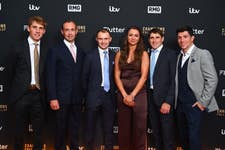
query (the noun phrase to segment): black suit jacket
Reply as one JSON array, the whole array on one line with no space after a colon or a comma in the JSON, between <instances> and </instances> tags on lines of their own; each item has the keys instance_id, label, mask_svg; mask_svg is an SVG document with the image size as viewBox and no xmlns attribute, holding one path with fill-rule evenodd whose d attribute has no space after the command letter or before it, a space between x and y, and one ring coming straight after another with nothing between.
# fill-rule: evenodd
<instances>
[{"instance_id":1,"label":"black suit jacket","mask_svg":"<svg viewBox=\"0 0 225 150\"><path fill-rule=\"evenodd\" d=\"M57 99L58 99L60 104L78 104L78 105L82 103L83 92L81 84L81 76L83 64L84 56L84 52L80 49L82 48L77 47L77 53L76 64L68 48L63 41L59 44L59 45L54 48L50 49L47 56L47 96L48 100Z\"/></svg>"},{"instance_id":2,"label":"black suit jacket","mask_svg":"<svg viewBox=\"0 0 225 150\"><path fill-rule=\"evenodd\" d=\"M82 77L83 77L82 81L83 81L82 85L86 92L86 106L89 107L95 107L99 105L101 103L98 98L100 95L101 88L102 78L102 73L101 62L99 52L97 47L96 49L94 49L87 54L85 59ZM110 91L112 103L115 104L115 93L114 74L114 61L115 53L111 51L109 51L109 65L110 85Z\"/></svg>"},{"instance_id":3,"label":"black suit jacket","mask_svg":"<svg viewBox=\"0 0 225 150\"><path fill-rule=\"evenodd\" d=\"M10 103L13 103L20 99L28 90L31 80L31 67L30 52L28 40L24 40L24 41L13 46L12 51L12 55L10 56L12 59L12 70L13 68L12 75L12 81L9 99L10 99ZM45 104L44 100L45 96L45 64L47 52L47 47L45 47L42 41L40 47L40 52L39 73L40 83L40 87L43 103L44 104Z\"/></svg>"},{"instance_id":4,"label":"black suit jacket","mask_svg":"<svg viewBox=\"0 0 225 150\"><path fill-rule=\"evenodd\" d=\"M154 98L154 101L156 105L160 106L165 102L171 104L169 105L174 105L174 98L175 78L176 60L176 55L175 51L168 49L167 49L163 47L161 51L157 60L153 76L153 82L154 90L153 94Z\"/></svg>"}]
</instances>

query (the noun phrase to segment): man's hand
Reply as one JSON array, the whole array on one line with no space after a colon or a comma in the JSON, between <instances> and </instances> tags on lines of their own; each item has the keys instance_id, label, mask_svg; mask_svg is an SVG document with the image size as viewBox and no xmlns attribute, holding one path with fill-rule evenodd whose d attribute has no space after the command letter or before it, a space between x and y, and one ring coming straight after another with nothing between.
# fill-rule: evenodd
<instances>
[{"instance_id":1,"label":"man's hand","mask_svg":"<svg viewBox=\"0 0 225 150\"><path fill-rule=\"evenodd\" d=\"M192 107L196 107L196 106L202 111L206 110L205 109L205 107L197 101L198 102L195 102L192 106Z\"/></svg>"},{"instance_id":2,"label":"man's hand","mask_svg":"<svg viewBox=\"0 0 225 150\"><path fill-rule=\"evenodd\" d=\"M169 114L171 106L169 106L171 105L165 102L161 105L160 112L163 114Z\"/></svg>"},{"instance_id":3,"label":"man's hand","mask_svg":"<svg viewBox=\"0 0 225 150\"><path fill-rule=\"evenodd\" d=\"M56 110L60 109L59 103L57 99L52 99L54 100L50 100L50 106L52 110Z\"/></svg>"}]
</instances>

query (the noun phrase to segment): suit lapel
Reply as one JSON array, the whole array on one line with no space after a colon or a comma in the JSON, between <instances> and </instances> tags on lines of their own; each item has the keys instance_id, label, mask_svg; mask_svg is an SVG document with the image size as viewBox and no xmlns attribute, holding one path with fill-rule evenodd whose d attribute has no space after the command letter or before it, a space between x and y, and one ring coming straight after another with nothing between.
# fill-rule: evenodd
<instances>
[{"instance_id":1,"label":"suit lapel","mask_svg":"<svg viewBox=\"0 0 225 150\"><path fill-rule=\"evenodd\" d=\"M113 63L114 61L113 52L109 50L109 75L110 75L113 69Z\"/></svg>"},{"instance_id":2,"label":"suit lapel","mask_svg":"<svg viewBox=\"0 0 225 150\"><path fill-rule=\"evenodd\" d=\"M95 48L95 55L98 56L93 58L94 60L93 64L94 63L96 62L97 66L97 67L99 70L97 71L100 71L100 73L103 68L101 66L101 61L98 47L96 50ZM95 58L97 59L94 59Z\"/></svg>"},{"instance_id":3,"label":"suit lapel","mask_svg":"<svg viewBox=\"0 0 225 150\"><path fill-rule=\"evenodd\" d=\"M76 62L77 63L81 62L80 61L80 57L81 58L80 56L81 52L80 53L80 48L77 47ZM72 56L72 55L71 54L71 56Z\"/></svg>"},{"instance_id":4,"label":"suit lapel","mask_svg":"<svg viewBox=\"0 0 225 150\"><path fill-rule=\"evenodd\" d=\"M60 48L64 51L61 53L65 54L65 58L66 57L72 61L74 62L72 63L75 63L72 55L69 49L63 41L61 43L61 47L63 48Z\"/></svg>"},{"instance_id":5,"label":"suit lapel","mask_svg":"<svg viewBox=\"0 0 225 150\"><path fill-rule=\"evenodd\" d=\"M161 50L157 60L154 72L154 74L157 74L159 67L162 61L164 61L165 56L164 58L165 54L165 50L163 47L162 50ZM153 76L154 78L154 75Z\"/></svg>"},{"instance_id":6,"label":"suit lapel","mask_svg":"<svg viewBox=\"0 0 225 150\"><path fill-rule=\"evenodd\" d=\"M40 51L39 66L39 71L40 69L39 74L40 75L42 75L44 68L45 62L45 58L47 54L47 50L43 45L41 42L40 48L39 52Z\"/></svg>"},{"instance_id":7,"label":"suit lapel","mask_svg":"<svg viewBox=\"0 0 225 150\"><path fill-rule=\"evenodd\" d=\"M187 75L188 79L191 73L191 70L195 70L195 67L193 68L194 65L193 64L197 59L196 55L196 51L197 47L195 45L190 55L188 62L187 73Z\"/></svg>"},{"instance_id":8,"label":"suit lapel","mask_svg":"<svg viewBox=\"0 0 225 150\"><path fill-rule=\"evenodd\" d=\"M29 45L27 39L24 43L25 52L24 53L26 62L28 66L29 71L31 72L31 64L30 51Z\"/></svg>"},{"instance_id":9,"label":"suit lapel","mask_svg":"<svg viewBox=\"0 0 225 150\"><path fill-rule=\"evenodd\" d=\"M198 48L194 46L194 47L190 55L189 62L188 61L189 64L197 60L196 55L196 50Z\"/></svg>"}]
</instances>

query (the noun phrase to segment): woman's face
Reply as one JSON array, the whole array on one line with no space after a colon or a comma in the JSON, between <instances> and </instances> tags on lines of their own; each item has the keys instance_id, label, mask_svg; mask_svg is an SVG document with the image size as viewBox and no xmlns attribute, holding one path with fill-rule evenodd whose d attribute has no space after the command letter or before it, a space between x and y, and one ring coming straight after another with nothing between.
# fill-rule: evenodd
<instances>
[{"instance_id":1,"label":"woman's face","mask_svg":"<svg viewBox=\"0 0 225 150\"><path fill-rule=\"evenodd\" d=\"M128 43L130 46L134 46L137 45L138 41L139 43L140 38L140 34L138 30L136 29L130 29L128 32L128 36L127 34L128 38L127 36L128 42Z\"/></svg>"}]
</instances>

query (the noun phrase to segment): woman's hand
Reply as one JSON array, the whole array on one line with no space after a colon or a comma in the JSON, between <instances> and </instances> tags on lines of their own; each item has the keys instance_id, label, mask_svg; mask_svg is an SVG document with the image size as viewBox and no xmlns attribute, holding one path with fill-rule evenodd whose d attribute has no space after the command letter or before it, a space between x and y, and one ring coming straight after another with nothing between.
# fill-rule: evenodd
<instances>
[{"instance_id":1,"label":"woman's hand","mask_svg":"<svg viewBox=\"0 0 225 150\"><path fill-rule=\"evenodd\" d=\"M123 101L124 103L125 104L130 107L133 107L135 105L134 98L131 94L130 95L126 95L128 96L124 97Z\"/></svg>"}]
</instances>

